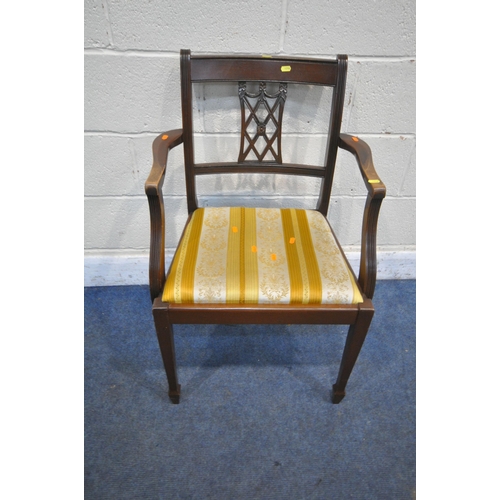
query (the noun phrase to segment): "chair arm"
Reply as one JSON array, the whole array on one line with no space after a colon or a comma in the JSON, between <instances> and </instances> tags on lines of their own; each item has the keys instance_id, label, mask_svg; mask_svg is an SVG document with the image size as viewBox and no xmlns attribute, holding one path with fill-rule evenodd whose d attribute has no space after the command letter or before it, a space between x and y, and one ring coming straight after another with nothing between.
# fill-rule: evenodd
<instances>
[{"instance_id":1,"label":"chair arm","mask_svg":"<svg viewBox=\"0 0 500 500\"><path fill-rule=\"evenodd\" d=\"M339 147L348 151L354 155L359 166L364 181L368 191L363 215L360 266L358 281L363 291L368 298L372 299L375 289L377 268L376 249L376 237L378 218L380 207L383 199L386 193L386 188L377 174L373 165L371 150L367 143L356 137L345 134L340 134Z\"/></svg>"},{"instance_id":2,"label":"chair arm","mask_svg":"<svg viewBox=\"0 0 500 500\"><path fill-rule=\"evenodd\" d=\"M182 129L176 129L164 133L157 136L153 142L153 164L149 175L145 184L145 190L147 195L158 195L161 190L165 172L169 150L183 142Z\"/></svg>"},{"instance_id":3,"label":"chair arm","mask_svg":"<svg viewBox=\"0 0 500 500\"><path fill-rule=\"evenodd\" d=\"M145 191L148 199L150 215L150 223L151 227L150 238L149 279L150 293L152 301L160 294L164 284L165 278L165 218L162 189L166 168L169 150L183 142L183 132L180 128L159 135L153 142L153 164L149 175L145 183Z\"/></svg>"},{"instance_id":4,"label":"chair arm","mask_svg":"<svg viewBox=\"0 0 500 500\"><path fill-rule=\"evenodd\" d=\"M372 157L371 150L368 144L364 141L354 136L341 133L339 140L339 147L348 151L354 155L359 166L366 186L370 195L374 198L384 199L386 192L386 187L380 179L374 167Z\"/></svg>"}]
</instances>

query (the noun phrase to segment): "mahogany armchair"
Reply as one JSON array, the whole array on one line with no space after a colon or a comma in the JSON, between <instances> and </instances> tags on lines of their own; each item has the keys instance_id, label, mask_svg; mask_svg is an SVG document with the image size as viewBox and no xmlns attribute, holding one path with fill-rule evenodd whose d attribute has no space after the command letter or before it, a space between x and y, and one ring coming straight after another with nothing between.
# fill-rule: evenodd
<instances>
[{"instance_id":1,"label":"mahogany armchair","mask_svg":"<svg viewBox=\"0 0 500 500\"><path fill-rule=\"evenodd\" d=\"M374 312L372 301L376 279L376 237L378 214L386 189L375 170L369 145L356 137L340 133L347 72L347 56L341 54L334 60L260 56L191 55L190 50L182 50L180 55L182 111L182 129L171 130L159 135L153 142L153 165L145 186L149 204L151 227L149 280L153 315L160 349L169 385L169 397L173 403L179 403L181 390L177 375L172 324L347 324L349 328L337 378L332 390L332 401L337 404L344 398L346 385L368 331ZM316 209L240 207L199 207L196 190L197 175L245 174L306 176L318 178L320 187ZM195 163L193 128L193 83L234 82L234 94L239 96L241 111L240 147L237 160L232 162ZM290 84L331 87L332 96L324 165L308 165L284 162L282 152L282 126L283 112ZM362 226L360 269L356 277L327 219L338 148L343 148L354 155L367 191ZM162 189L169 150L183 143L188 219L169 270L165 273L165 215Z\"/></svg>"}]
</instances>

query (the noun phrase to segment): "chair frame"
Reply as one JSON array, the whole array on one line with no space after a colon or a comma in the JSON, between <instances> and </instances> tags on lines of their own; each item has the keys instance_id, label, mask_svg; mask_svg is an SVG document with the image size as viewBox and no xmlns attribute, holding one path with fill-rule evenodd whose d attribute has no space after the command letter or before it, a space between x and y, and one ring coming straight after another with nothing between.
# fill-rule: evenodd
<instances>
[{"instance_id":1,"label":"chair frame","mask_svg":"<svg viewBox=\"0 0 500 500\"><path fill-rule=\"evenodd\" d=\"M370 147L360 139L340 132L347 71L347 56L341 54L335 59L310 59L285 57L194 55L188 50L180 51L183 128L169 131L159 135L153 142L153 164L145 186L150 212L151 231L149 277L152 309L159 345L169 385L169 397L173 403L179 403L181 390L177 375L173 328L172 324L350 324L336 382L333 386L332 402L337 404L344 398L346 385L366 337L374 312L372 300L376 281L376 238L378 215L386 190L373 165ZM367 189L366 201L363 215L360 268L357 282L363 297L363 302L351 305L241 304L162 303L162 292L165 281L165 215L162 190L169 151L182 143L184 147L188 215L187 225L193 212L198 208L195 177L199 175L226 173L259 173L314 176L322 179L317 209L326 217L328 209L338 148L346 150L354 155ZM194 164L192 109L192 82L237 82L242 81L289 82L333 87L332 106L325 167L305 165L249 161L238 163ZM283 67L292 67L293 71L283 72Z\"/></svg>"}]
</instances>

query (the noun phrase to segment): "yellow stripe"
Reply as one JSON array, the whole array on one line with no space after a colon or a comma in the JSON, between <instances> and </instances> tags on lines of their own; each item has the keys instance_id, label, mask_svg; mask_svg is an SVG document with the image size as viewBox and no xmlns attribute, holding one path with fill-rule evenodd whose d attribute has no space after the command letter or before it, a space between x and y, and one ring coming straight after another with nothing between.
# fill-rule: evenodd
<instances>
[{"instance_id":1,"label":"yellow stripe","mask_svg":"<svg viewBox=\"0 0 500 500\"><path fill-rule=\"evenodd\" d=\"M204 214L204 209L194 211L194 213L191 222L191 231L189 236L188 247L182 268L181 289L181 303L193 302L194 298L194 280L200 237L203 224Z\"/></svg>"},{"instance_id":2,"label":"yellow stripe","mask_svg":"<svg viewBox=\"0 0 500 500\"><path fill-rule=\"evenodd\" d=\"M304 294L303 289L302 275L300 267L300 262L296 244L290 244L290 238L295 237L295 234L292 220L291 209L281 209L281 216L283 228L283 237L287 258L290 286L290 303L302 303Z\"/></svg>"},{"instance_id":3,"label":"yellow stripe","mask_svg":"<svg viewBox=\"0 0 500 500\"><path fill-rule=\"evenodd\" d=\"M185 263L193 259L193 251L197 254L198 245L193 249L191 242L191 237L194 227L196 231L201 231L201 227L204 215L204 209L197 209L194 213L192 218L187 226L178 250L175 254L171 270L164 288L162 296L162 301L180 303L183 301L184 291L184 282L183 282ZM190 286L192 291L193 285Z\"/></svg>"},{"instance_id":4,"label":"yellow stripe","mask_svg":"<svg viewBox=\"0 0 500 500\"><path fill-rule=\"evenodd\" d=\"M257 246L257 233L256 212L255 208L245 208L245 227L243 249L244 247L244 263L245 275L244 279L245 283L244 295L243 299L244 303L258 303L259 295L258 255L259 249Z\"/></svg>"},{"instance_id":5,"label":"yellow stripe","mask_svg":"<svg viewBox=\"0 0 500 500\"><path fill-rule=\"evenodd\" d=\"M310 289L309 303L314 304L318 304L322 303L322 284L321 277L308 222L307 216L305 210L295 210L296 214L300 233L300 242L306 263Z\"/></svg>"},{"instance_id":6,"label":"yellow stripe","mask_svg":"<svg viewBox=\"0 0 500 500\"><path fill-rule=\"evenodd\" d=\"M239 207L230 207L229 228L226 269L226 303L239 303L240 299L240 238L242 233L241 230L241 213L242 209ZM234 232L233 227L238 230Z\"/></svg>"},{"instance_id":7,"label":"yellow stripe","mask_svg":"<svg viewBox=\"0 0 500 500\"><path fill-rule=\"evenodd\" d=\"M239 229L240 233L239 259L240 267L239 273L240 277L240 284L239 303L245 303L245 245L245 237L246 217L246 213L245 208L241 208L240 213L240 225Z\"/></svg>"},{"instance_id":8,"label":"yellow stripe","mask_svg":"<svg viewBox=\"0 0 500 500\"><path fill-rule=\"evenodd\" d=\"M181 303L181 294L182 270L187 251L189 247L188 244L192 226L190 221L183 236L181 243L175 255L171 271L168 277L162 298L163 302L170 302Z\"/></svg>"},{"instance_id":9,"label":"yellow stripe","mask_svg":"<svg viewBox=\"0 0 500 500\"><path fill-rule=\"evenodd\" d=\"M305 256L301 238L299 237L300 231L296 210L291 210L291 214L295 239L294 245L297 249L297 253L300 265L301 274L303 286L303 296L302 303L307 304L310 300L310 286L308 274L307 269L307 262Z\"/></svg>"},{"instance_id":10,"label":"yellow stripe","mask_svg":"<svg viewBox=\"0 0 500 500\"><path fill-rule=\"evenodd\" d=\"M180 292L180 280L177 280L180 256L181 256L181 249L180 247L176 253L175 253L172 265L163 291L162 298L162 302L176 302L175 297L175 291L177 288ZM186 232L187 235L187 229Z\"/></svg>"}]
</instances>

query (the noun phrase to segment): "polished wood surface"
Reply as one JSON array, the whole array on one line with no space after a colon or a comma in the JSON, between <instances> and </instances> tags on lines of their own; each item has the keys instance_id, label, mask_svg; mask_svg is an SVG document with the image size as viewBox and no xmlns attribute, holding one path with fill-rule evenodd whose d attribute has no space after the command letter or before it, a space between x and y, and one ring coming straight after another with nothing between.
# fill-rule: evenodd
<instances>
[{"instance_id":1,"label":"polished wood surface","mask_svg":"<svg viewBox=\"0 0 500 500\"><path fill-rule=\"evenodd\" d=\"M224 55L191 55L190 50L182 50L180 56L181 74L182 128L161 133L153 142L153 165L145 185L150 211L151 236L149 277L154 320L169 386L169 397L175 404L180 402L180 385L177 379L173 327L175 323L206 324L343 324L350 325L336 383L333 387L332 402L339 403L345 395L345 388L367 333L374 310L372 301L376 280L376 238L378 215L386 190L374 167L370 148L366 142L354 136L340 133L347 74L347 56L343 55L328 60L322 59ZM199 207L196 192L196 176L229 173L281 174L316 177L321 179L317 210L327 216L338 149L343 148L354 156L367 189L362 225L361 261L358 282L363 298L363 303L351 305L175 304L162 302L161 296L165 280L165 211L162 188L169 150L181 144L184 149L185 172L188 218ZM275 161L265 161L261 158L246 161L195 164L194 157L193 122L192 117L193 101L192 82L220 82L233 81L237 85L247 81L284 83L290 82L333 87L333 93L328 134L325 164L321 166L282 163L279 155L275 155Z\"/></svg>"},{"instance_id":2,"label":"polished wood surface","mask_svg":"<svg viewBox=\"0 0 500 500\"><path fill-rule=\"evenodd\" d=\"M162 189L168 157L168 153L170 149L182 143L183 137L183 130L177 129L162 134L155 139L153 143L153 164L149 175L145 185L145 191L148 199L150 215L150 248L149 271L150 294L152 300L160 294L163 288L165 277L165 218Z\"/></svg>"},{"instance_id":3,"label":"polished wood surface","mask_svg":"<svg viewBox=\"0 0 500 500\"><path fill-rule=\"evenodd\" d=\"M335 60L330 60L287 58L259 56L238 57L232 56L192 56L192 82L215 81L236 81L240 80L255 81L298 83L329 86L334 86L337 82L337 64Z\"/></svg>"}]
</instances>

